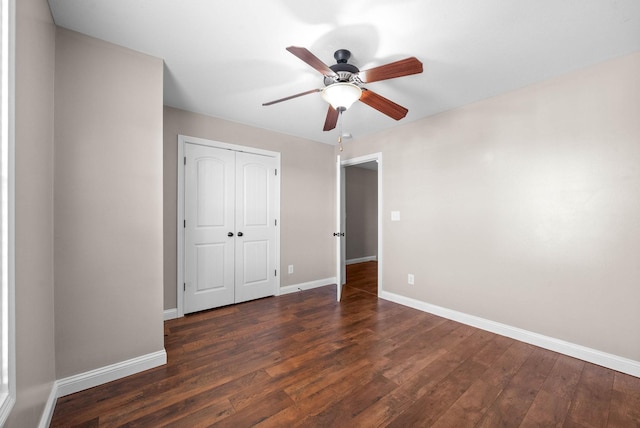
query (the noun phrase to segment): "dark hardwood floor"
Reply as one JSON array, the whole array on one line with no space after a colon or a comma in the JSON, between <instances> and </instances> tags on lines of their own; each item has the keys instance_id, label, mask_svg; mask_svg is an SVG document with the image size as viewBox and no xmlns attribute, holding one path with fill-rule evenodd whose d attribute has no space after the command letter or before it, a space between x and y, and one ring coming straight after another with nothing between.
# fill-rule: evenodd
<instances>
[{"instance_id":1,"label":"dark hardwood floor","mask_svg":"<svg viewBox=\"0 0 640 428\"><path fill-rule=\"evenodd\" d=\"M377 273L378 275L377 262L373 261L369 262L347 265L347 274L346 276L347 280L346 287L352 288L372 294L377 296L378 292Z\"/></svg>"},{"instance_id":2,"label":"dark hardwood floor","mask_svg":"<svg viewBox=\"0 0 640 428\"><path fill-rule=\"evenodd\" d=\"M376 298L372 284L363 285L376 269L375 264L350 265L342 303L335 302L335 287L330 286L236 305L191 315L164 323L168 365L58 399L51 427L204 427L208 426L321 427L426 426L449 427L636 427L640 426L640 379Z\"/></svg>"}]
</instances>

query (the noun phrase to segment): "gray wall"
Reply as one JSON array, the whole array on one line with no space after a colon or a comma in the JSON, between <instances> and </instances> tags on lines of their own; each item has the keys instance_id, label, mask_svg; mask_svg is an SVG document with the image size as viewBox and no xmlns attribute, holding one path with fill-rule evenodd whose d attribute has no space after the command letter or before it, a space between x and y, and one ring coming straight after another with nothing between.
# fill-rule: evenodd
<instances>
[{"instance_id":1,"label":"gray wall","mask_svg":"<svg viewBox=\"0 0 640 428\"><path fill-rule=\"evenodd\" d=\"M7 422L6 427L37 427L55 379L53 245L53 164L55 29L47 3L42 0L18 0L16 4L16 122L15 135L16 141L15 168L16 186L15 223L16 339L16 375L17 401Z\"/></svg>"},{"instance_id":2,"label":"gray wall","mask_svg":"<svg viewBox=\"0 0 640 428\"><path fill-rule=\"evenodd\" d=\"M335 277L335 242L332 235L335 227L335 159L332 146L252 127L167 107L164 112L164 277L164 309L176 309L176 258L177 138L178 134L209 139L234 144L274 151L281 153L281 286ZM294 274L288 274L286 266L294 264Z\"/></svg>"},{"instance_id":3,"label":"gray wall","mask_svg":"<svg viewBox=\"0 0 640 428\"><path fill-rule=\"evenodd\" d=\"M378 188L377 183L378 175L377 171L356 166L345 167L346 221L346 257L347 261L354 259L377 256L378 222Z\"/></svg>"},{"instance_id":4,"label":"gray wall","mask_svg":"<svg viewBox=\"0 0 640 428\"><path fill-rule=\"evenodd\" d=\"M73 32L58 27L56 42L54 219L56 376L62 378L162 350L164 346L162 298L163 268L162 158L163 82L163 64L161 60Z\"/></svg>"},{"instance_id":5,"label":"gray wall","mask_svg":"<svg viewBox=\"0 0 640 428\"><path fill-rule=\"evenodd\" d=\"M383 283L387 291L635 360L640 361L639 321L640 273L638 259L640 252L640 102L640 54L636 53L497 97L396 128L345 145L344 159L374 152L383 153L384 254ZM391 210L401 211L400 222L390 222ZM415 273L415 286L407 285L407 273Z\"/></svg>"}]
</instances>

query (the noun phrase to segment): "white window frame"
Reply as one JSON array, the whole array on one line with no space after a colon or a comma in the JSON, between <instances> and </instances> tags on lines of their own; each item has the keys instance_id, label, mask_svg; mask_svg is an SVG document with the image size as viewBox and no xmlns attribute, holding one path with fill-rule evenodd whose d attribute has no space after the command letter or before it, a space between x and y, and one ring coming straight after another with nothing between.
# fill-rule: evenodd
<instances>
[{"instance_id":1,"label":"white window frame","mask_svg":"<svg viewBox=\"0 0 640 428\"><path fill-rule=\"evenodd\" d=\"M1 13L0 84L0 187L0 426L4 425L16 401L15 340L15 219L14 213L15 199L15 33L15 0L0 0Z\"/></svg>"}]
</instances>

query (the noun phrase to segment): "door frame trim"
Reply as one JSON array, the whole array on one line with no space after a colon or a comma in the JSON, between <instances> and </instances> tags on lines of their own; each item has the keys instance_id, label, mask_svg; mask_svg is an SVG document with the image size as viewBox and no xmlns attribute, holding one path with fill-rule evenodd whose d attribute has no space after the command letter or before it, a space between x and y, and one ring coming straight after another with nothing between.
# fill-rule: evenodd
<instances>
[{"instance_id":1,"label":"door frame trim","mask_svg":"<svg viewBox=\"0 0 640 428\"><path fill-rule=\"evenodd\" d=\"M281 276L280 261L280 218L281 200L280 196L281 180L281 153L252 147L233 144L201 138L188 136L179 134L177 140L178 146L177 169L177 220L176 224L177 232L177 263L176 294L177 312L176 317L184 317L184 294L183 290L184 278L184 248L185 236L183 227L185 218L184 214L185 190L184 191L185 179L184 156L186 143L195 144L211 147L266 156L275 158L277 163L278 174L276 178L276 185L275 196L276 200L275 209L275 217L278 221L276 228L276 240L275 244L276 258L276 268L278 271L275 281L275 295L280 295L280 280Z\"/></svg>"},{"instance_id":2,"label":"door frame trim","mask_svg":"<svg viewBox=\"0 0 640 428\"><path fill-rule=\"evenodd\" d=\"M377 172L377 189L378 199L377 210L378 217L377 221L378 235L377 251L378 271L378 298L382 295L384 289L383 284L383 219L383 191L382 187L383 179L383 159L382 152L378 152L347 159L342 159L340 164L342 169L349 166L353 166L364 163L374 161L378 163ZM343 222L344 220L339 212L337 213ZM344 174L341 174L342 180L344 180ZM341 255L346 259L346 254ZM341 228L345 226L342 224Z\"/></svg>"}]
</instances>

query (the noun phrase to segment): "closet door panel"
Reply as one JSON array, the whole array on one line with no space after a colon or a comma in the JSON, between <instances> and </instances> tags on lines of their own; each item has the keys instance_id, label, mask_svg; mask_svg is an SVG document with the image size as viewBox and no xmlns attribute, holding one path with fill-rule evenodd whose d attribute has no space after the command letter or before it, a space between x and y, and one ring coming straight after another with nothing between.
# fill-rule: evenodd
<instances>
[{"instance_id":1,"label":"closet door panel","mask_svg":"<svg viewBox=\"0 0 640 428\"><path fill-rule=\"evenodd\" d=\"M186 165L185 170L185 262L184 312L188 313L234 303L235 295L235 264L234 237L227 236L235 231L235 153L227 150L222 150L194 144L185 144Z\"/></svg>"},{"instance_id":2,"label":"closet door panel","mask_svg":"<svg viewBox=\"0 0 640 428\"><path fill-rule=\"evenodd\" d=\"M238 233L236 241L236 303L276 294L276 241L275 208L276 170L277 164L276 159L270 157L247 153L236 153L236 226Z\"/></svg>"}]
</instances>

